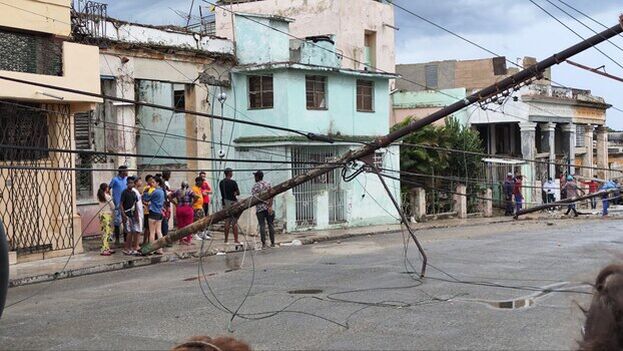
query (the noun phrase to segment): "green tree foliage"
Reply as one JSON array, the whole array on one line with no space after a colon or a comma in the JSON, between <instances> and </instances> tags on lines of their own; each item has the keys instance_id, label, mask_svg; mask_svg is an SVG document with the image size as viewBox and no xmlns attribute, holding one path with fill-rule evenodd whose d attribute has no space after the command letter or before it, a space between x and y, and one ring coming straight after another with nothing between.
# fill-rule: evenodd
<instances>
[{"instance_id":1,"label":"green tree foliage","mask_svg":"<svg viewBox=\"0 0 623 351\"><path fill-rule=\"evenodd\" d=\"M447 118L445 126L429 125L409 135L402 140L406 144L412 144L442 148L435 149L406 145L401 146L401 170L421 175L402 175L401 177L411 183L415 182L426 188L428 195L436 193L436 197L427 199L428 206L438 206L428 209L433 212L442 212L448 209L449 205L440 203L450 201L453 195L448 192L454 191L457 184L462 183L468 185L468 194L472 194L472 198L469 202L475 205L476 201L473 197L482 189L474 180L484 178L484 166L480 156L457 152L446 151L440 149L455 149L481 153L485 152L478 132L462 125L455 118ZM403 191L407 191L416 186L403 181ZM393 127L394 129L403 127L412 120L408 119ZM446 190L446 194L441 191L434 192L435 189Z\"/></svg>"}]
</instances>

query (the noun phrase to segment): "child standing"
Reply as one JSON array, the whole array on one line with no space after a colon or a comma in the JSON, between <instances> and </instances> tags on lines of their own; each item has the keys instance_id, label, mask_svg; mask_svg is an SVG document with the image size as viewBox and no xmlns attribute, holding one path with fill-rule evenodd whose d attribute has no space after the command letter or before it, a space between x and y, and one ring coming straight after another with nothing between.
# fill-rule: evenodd
<instances>
[{"instance_id":1,"label":"child standing","mask_svg":"<svg viewBox=\"0 0 623 351\"><path fill-rule=\"evenodd\" d=\"M109 243L113 231L112 227L113 223L113 215L115 208L108 184L104 183L101 183L97 193L97 197L100 205L100 213L99 217L100 223L100 229L102 233L102 240L101 255L105 256L109 256L115 252L110 249Z\"/></svg>"}]
</instances>

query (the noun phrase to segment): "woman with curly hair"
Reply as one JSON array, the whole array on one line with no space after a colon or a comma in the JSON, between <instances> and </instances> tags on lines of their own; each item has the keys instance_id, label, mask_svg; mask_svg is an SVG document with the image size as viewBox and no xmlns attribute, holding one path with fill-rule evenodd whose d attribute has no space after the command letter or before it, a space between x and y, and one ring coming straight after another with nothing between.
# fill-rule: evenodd
<instances>
[{"instance_id":1,"label":"woman with curly hair","mask_svg":"<svg viewBox=\"0 0 623 351\"><path fill-rule=\"evenodd\" d=\"M585 312L586 316L586 320L584 328L584 337L580 344L580 351L590 351L623 350L623 265L619 264L614 264L606 267L600 272L596 279L593 298L589 309Z\"/></svg>"}]
</instances>

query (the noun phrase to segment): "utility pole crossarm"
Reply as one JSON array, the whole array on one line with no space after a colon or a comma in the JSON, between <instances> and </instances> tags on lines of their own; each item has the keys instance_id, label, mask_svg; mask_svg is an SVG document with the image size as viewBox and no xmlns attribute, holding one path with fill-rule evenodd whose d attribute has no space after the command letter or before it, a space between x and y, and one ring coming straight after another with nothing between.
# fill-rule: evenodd
<instances>
[{"instance_id":1,"label":"utility pole crossarm","mask_svg":"<svg viewBox=\"0 0 623 351\"><path fill-rule=\"evenodd\" d=\"M333 163L318 166L306 173L295 177L279 184L267 191L256 196L242 200L230 208L219 211L175 232L153 242L148 243L141 248L141 252L145 254L161 248L169 243L173 243L184 237L206 229L210 225L231 217L239 215L245 210L308 181L323 175L347 163L360 160L374 153L377 149L385 147L421 128L473 104L493 97L541 75L544 70L617 35L623 32L623 16L622 14L617 25L560 52L499 82L452 104L422 119L411 122L405 127L378 138L371 143L358 149L347 152Z\"/></svg>"}]
</instances>

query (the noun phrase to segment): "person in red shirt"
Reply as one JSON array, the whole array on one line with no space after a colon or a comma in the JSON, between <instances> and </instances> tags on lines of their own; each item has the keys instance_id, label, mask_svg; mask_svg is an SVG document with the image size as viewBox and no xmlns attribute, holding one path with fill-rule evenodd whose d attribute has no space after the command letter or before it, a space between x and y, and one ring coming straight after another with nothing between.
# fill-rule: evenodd
<instances>
[{"instance_id":1,"label":"person in red shirt","mask_svg":"<svg viewBox=\"0 0 623 351\"><path fill-rule=\"evenodd\" d=\"M516 213L520 211L522 207L523 198L522 191L522 177L521 175L517 175L515 179L513 193L515 200L516 209Z\"/></svg>"},{"instance_id":2,"label":"person in red shirt","mask_svg":"<svg viewBox=\"0 0 623 351\"><path fill-rule=\"evenodd\" d=\"M592 178L590 181L586 181L582 182L585 186L588 186L589 190L589 194L592 194L597 192L599 184L594 180ZM598 198L594 197L590 199L591 203L591 209L596 209L597 203L597 199Z\"/></svg>"},{"instance_id":3,"label":"person in red shirt","mask_svg":"<svg viewBox=\"0 0 623 351\"><path fill-rule=\"evenodd\" d=\"M203 198L203 206L204 214L206 217L209 213L209 210L210 196L212 193L212 189L206 177L206 173L202 171L199 175L203 180L203 182L201 186L201 191Z\"/></svg>"}]
</instances>

